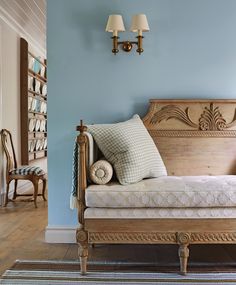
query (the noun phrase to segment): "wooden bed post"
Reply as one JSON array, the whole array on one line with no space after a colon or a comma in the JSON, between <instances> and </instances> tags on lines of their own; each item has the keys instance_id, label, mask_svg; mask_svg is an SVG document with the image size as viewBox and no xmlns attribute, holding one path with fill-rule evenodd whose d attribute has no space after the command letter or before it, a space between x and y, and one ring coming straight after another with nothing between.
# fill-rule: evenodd
<instances>
[{"instance_id":1,"label":"wooden bed post","mask_svg":"<svg viewBox=\"0 0 236 285\"><path fill-rule=\"evenodd\" d=\"M86 149L87 137L84 132L87 130L87 127L83 125L83 121L81 119L80 124L81 125L77 127L77 129L80 133L78 137L77 138L77 142L79 145L79 176L78 199L79 205L78 214L78 218L80 225L80 226L77 230L76 234L76 238L78 245L78 253L80 260L80 270L82 275L86 274L87 267L88 249L88 235L87 231L84 230L84 212L86 208L85 199L85 190L87 186L86 167Z\"/></svg>"}]
</instances>

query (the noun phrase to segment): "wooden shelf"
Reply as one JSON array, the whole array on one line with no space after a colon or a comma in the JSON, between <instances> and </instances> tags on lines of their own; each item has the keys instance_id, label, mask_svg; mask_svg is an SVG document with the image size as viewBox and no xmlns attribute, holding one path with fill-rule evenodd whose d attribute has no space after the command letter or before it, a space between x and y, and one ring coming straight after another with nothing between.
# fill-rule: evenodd
<instances>
[{"instance_id":1,"label":"wooden shelf","mask_svg":"<svg viewBox=\"0 0 236 285\"><path fill-rule=\"evenodd\" d=\"M44 132L38 131L29 132L31 131L27 132L30 134L47 134L47 132L43 131ZM34 138L37 139L39 138ZM32 139L31 138L31 140L32 140Z\"/></svg>"},{"instance_id":2,"label":"wooden shelf","mask_svg":"<svg viewBox=\"0 0 236 285\"><path fill-rule=\"evenodd\" d=\"M35 158L33 159L29 159L29 162L36 161L34 160L39 160L45 158L44 156L42 157Z\"/></svg>"},{"instance_id":3,"label":"wooden shelf","mask_svg":"<svg viewBox=\"0 0 236 285\"><path fill-rule=\"evenodd\" d=\"M43 84L47 83L47 79L43 77L39 74L34 72L33 70L29 69L28 70L29 75L37 79L43 83Z\"/></svg>"},{"instance_id":4,"label":"wooden shelf","mask_svg":"<svg viewBox=\"0 0 236 285\"><path fill-rule=\"evenodd\" d=\"M29 132L29 136L30 134L33 135L41 135L37 137L29 137L29 141L35 140L36 141L39 139L44 139L48 137L44 136L48 134L45 132Z\"/></svg>"},{"instance_id":5,"label":"wooden shelf","mask_svg":"<svg viewBox=\"0 0 236 285\"><path fill-rule=\"evenodd\" d=\"M33 114L44 115L42 116L47 116L47 114L45 113L38 112L29 110L28 112ZM45 120L46 120L46 119L45 118Z\"/></svg>"},{"instance_id":6,"label":"wooden shelf","mask_svg":"<svg viewBox=\"0 0 236 285\"><path fill-rule=\"evenodd\" d=\"M28 128L29 128L29 119L33 118L47 121L47 113L43 113L31 110L29 110L29 102L28 98L34 98L42 102L47 103L47 96L45 96L40 93L33 90L29 90L28 82L28 78L32 77L40 81L41 85L47 85L47 80L46 76L47 74L47 70L46 59L43 61L29 51L28 43L25 39L21 38L20 41L20 76L21 110L21 165L28 165L30 161L33 161L37 159L42 159L47 157L47 149L37 151L29 152L29 142L32 140L43 139L47 139L47 131L42 132L38 131L34 131L30 132ZM45 67L45 77L41 76L40 74L35 72L31 69L29 69L29 62L30 56L39 62L40 65Z\"/></svg>"},{"instance_id":7,"label":"wooden shelf","mask_svg":"<svg viewBox=\"0 0 236 285\"><path fill-rule=\"evenodd\" d=\"M40 97L46 101L47 100L47 96L45 96L39 93L32 90L28 89L28 92L33 94L34 95L36 95ZM35 96L31 96L33 97Z\"/></svg>"},{"instance_id":8,"label":"wooden shelf","mask_svg":"<svg viewBox=\"0 0 236 285\"><path fill-rule=\"evenodd\" d=\"M47 149L42 149L44 150L32 151L34 152L29 151L29 154L32 154L39 153L47 151Z\"/></svg>"},{"instance_id":9,"label":"wooden shelf","mask_svg":"<svg viewBox=\"0 0 236 285\"><path fill-rule=\"evenodd\" d=\"M28 51L28 54L32 56L34 58L42 65L46 67L48 66L42 61L38 59L39 58L35 56L32 52Z\"/></svg>"}]
</instances>

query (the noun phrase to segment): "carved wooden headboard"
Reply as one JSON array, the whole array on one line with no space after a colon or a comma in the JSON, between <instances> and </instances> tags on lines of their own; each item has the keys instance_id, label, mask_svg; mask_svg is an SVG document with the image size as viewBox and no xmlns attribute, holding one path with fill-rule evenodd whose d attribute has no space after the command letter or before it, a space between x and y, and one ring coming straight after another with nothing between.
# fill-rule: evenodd
<instances>
[{"instance_id":1,"label":"carved wooden headboard","mask_svg":"<svg viewBox=\"0 0 236 285\"><path fill-rule=\"evenodd\" d=\"M213 175L236 174L236 100L150 100L150 105L148 113L143 119L145 125L157 146L161 154L167 168L169 175Z\"/></svg>"}]
</instances>

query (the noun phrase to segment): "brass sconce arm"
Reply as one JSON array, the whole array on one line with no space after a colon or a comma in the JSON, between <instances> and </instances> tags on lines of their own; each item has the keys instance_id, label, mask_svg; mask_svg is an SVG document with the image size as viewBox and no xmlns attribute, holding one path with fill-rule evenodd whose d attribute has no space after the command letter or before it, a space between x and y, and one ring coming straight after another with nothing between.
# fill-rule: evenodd
<instances>
[{"instance_id":1,"label":"brass sconce arm","mask_svg":"<svg viewBox=\"0 0 236 285\"><path fill-rule=\"evenodd\" d=\"M118 36L114 36L110 38L114 39L113 40L113 47L112 52L115 56L119 51L118 46L118 41L119 37Z\"/></svg>"},{"instance_id":2,"label":"brass sconce arm","mask_svg":"<svg viewBox=\"0 0 236 285\"><path fill-rule=\"evenodd\" d=\"M142 47L142 39L145 37L141 36L139 36L135 37L139 40L135 41L118 41L119 37L118 36L114 36L110 38L114 39L113 40L113 47L112 52L115 56L119 51L118 46L120 45L122 46L122 50L126 52L130 52L132 49L134 44L135 45L138 47L136 51L140 54L139 55L145 50Z\"/></svg>"},{"instance_id":3,"label":"brass sconce arm","mask_svg":"<svg viewBox=\"0 0 236 285\"><path fill-rule=\"evenodd\" d=\"M139 55L145 50L142 48L142 42L144 37L142 36L137 36L138 41L137 44L138 47L136 51L140 54Z\"/></svg>"}]
</instances>

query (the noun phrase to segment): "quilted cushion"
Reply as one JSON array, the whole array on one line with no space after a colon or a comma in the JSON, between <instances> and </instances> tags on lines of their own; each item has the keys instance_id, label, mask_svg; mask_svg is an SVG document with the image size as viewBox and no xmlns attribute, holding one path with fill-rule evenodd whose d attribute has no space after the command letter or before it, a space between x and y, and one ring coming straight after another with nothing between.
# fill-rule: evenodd
<instances>
[{"instance_id":1,"label":"quilted cushion","mask_svg":"<svg viewBox=\"0 0 236 285\"><path fill-rule=\"evenodd\" d=\"M113 169L111 165L108 161L102 160L100 160L96 162L90 167L90 180L96 184L106 184L111 180L113 173Z\"/></svg>"},{"instance_id":2,"label":"quilted cushion","mask_svg":"<svg viewBox=\"0 0 236 285\"><path fill-rule=\"evenodd\" d=\"M236 218L236 208L229 207L227 208L121 208L117 209L111 208L87 208L85 211L85 219L132 219L156 219L173 218L178 219L176 218L181 218L185 219L186 218L196 219L203 218L201 219L208 218Z\"/></svg>"},{"instance_id":3,"label":"quilted cushion","mask_svg":"<svg viewBox=\"0 0 236 285\"><path fill-rule=\"evenodd\" d=\"M16 169L13 169L11 172L11 174L20 175L28 175L32 174L40 176L40 175L44 175L45 173L40 167L32 166L22 166Z\"/></svg>"},{"instance_id":4,"label":"quilted cushion","mask_svg":"<svg viewBox=\"0 0 236 285\"><path fill-rule=\"evenodd\" d=\"M167 172L164 164L155 144L152 139L139 116L135 115L133 118L125 122L114 124L110 124L92 125L88 127L88 131L92 134L98 146L106 158L114 167L119 182L124 185L138 182L145 178L166 176Z\"/></svg>"},{"instance_id":5,"label":"quilted cushion","mask_svg":"<svg viewBox=\"0 0 236 285\"><path fill-rule=\"evenodd\" d=\"M173 176L168 176L151 179L147 179L135 184L124 186L117 183L109 183L105 185L90 185L86 190L86 205L89 207L112 208L153 208L157 207L166 208L171 207L175 208L208 207L236 207L236 176L232 175L227 175L225 176L185 176L181 177Z\"/></svg>"}]
</instances>

